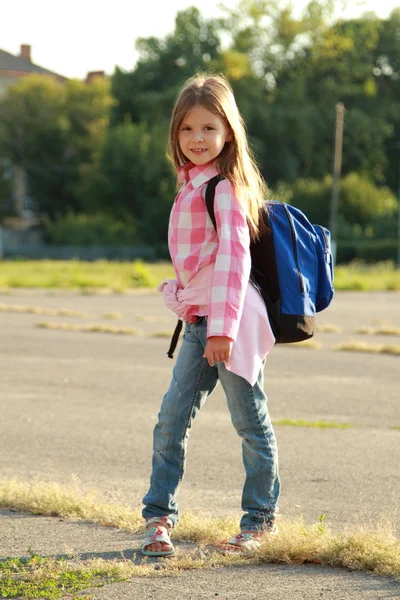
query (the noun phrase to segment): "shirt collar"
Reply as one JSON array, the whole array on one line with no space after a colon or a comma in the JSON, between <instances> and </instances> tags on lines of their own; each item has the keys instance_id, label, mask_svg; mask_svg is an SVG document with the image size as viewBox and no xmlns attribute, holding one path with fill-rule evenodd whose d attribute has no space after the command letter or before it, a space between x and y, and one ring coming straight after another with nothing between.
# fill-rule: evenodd
<instances>
[{"instance_id":1,"label":"shirt collar","mask_svg":"<svg viewBox=\"0 0 400 600\"><path fill-rule=\"evenodd\" d=\"M199 187L211 179L215 176L219 174L219 172L215 165L214 161L198 166L197 166L190 162L187 163L178 169L178 182L185 184L190 181L194 189Z\"/></svg>"}]
</instances>

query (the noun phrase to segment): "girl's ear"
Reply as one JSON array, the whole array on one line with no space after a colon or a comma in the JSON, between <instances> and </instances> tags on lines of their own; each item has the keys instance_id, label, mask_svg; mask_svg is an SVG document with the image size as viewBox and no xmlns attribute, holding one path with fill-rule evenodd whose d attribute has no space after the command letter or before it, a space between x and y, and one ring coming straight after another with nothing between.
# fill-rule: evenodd
<instances>
[{"instance_id":1,"label":"girl's ear","mask_svg":"<svg viewBox=\"0 0 400 600\"><path fill-rule=\"evenodd\" d=\"M226 137L226 140L224 141L228 142L232 141L233 137L232 131L229 129L228 129Z\"/></svg>"}]
</instances>

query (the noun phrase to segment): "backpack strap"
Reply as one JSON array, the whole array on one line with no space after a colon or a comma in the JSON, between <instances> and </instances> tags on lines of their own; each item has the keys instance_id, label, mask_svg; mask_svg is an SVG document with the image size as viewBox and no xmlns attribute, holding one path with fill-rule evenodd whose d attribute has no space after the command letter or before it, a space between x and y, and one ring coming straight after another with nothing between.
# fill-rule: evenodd
<instances>
[{"instance_id":1,"label":"backpack strap","mask_svg":"<svg viewBox=\"0 0 400 600\"><path fill-rule=\"evenodd\" d=\"M173 354L176 348L181 331L182 330L183 322L181 319L179 319L175 328L171 341L169 349L167 353L168 357L172 359L173 358Z\"/></svg>"},{"instance_id":2,"label":"backpack strap","mask_svg":"<svg viewBox=\"0 0 400 600\"><path fill-rule=\"evenodd\" d=\"M216 220L215 216L214 207L214 202L215 190L217 185L220 181L224 179L224 175L218 174L211 179L208 183L206 188L205 197L205 201L208 213L214 226L215 230L217 230Z\"/></svg>"},{"instance_id":3,"label":"backpack strap","mask_svg":"<svg viewBox=\"0 0 400 600\"><path fill-rule=\"evenodd\" d=\"M214 203L215 191L217 184L222 180L226 178L221 174L216 175L208 182L205 195L205 200L207 209L212 222L216 231L217 231L217 228L214 207ZM250 279L257 289L261 292L261 289L254 269L252 266L250 274Z\"/></svg>"}]
</instances>

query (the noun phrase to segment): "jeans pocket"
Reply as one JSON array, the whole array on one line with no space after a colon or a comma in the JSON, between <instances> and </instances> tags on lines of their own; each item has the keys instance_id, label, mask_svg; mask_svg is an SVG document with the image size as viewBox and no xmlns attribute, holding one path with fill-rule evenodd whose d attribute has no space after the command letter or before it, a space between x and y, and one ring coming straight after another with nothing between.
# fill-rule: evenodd
<instances>
[{"instance_id":1,"label":"jeans pocket","mask_svg":"<svg viewBox=\"0 0 400 600\"><path fill-rule=\"evenodd\" d=\"M195 324L186 322L185 325L184 329L183 338L186 342L193 343L199 342L198 341L198 339L196 335L196 331L193 326Z\"/></svg>"}]
</instances>

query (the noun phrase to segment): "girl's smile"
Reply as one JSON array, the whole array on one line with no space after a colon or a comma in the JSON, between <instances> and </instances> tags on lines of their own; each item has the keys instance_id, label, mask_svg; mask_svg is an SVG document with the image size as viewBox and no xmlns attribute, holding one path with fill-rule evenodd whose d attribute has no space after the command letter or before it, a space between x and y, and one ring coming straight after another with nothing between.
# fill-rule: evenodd
<instances>
[{"instance_id":1,"label":"girl's smile","mask_svg":"<svg viewBox=\"0 0 400 600\"><path fill-rule=\"evenodd\" d=\"M224 121L216 115L200 105L196 105L193 109L186 114L179 128L179 144L182 152L188 160L197 165L201 165L213 160L220 154L226 142L231 141L231 135Z\"/></svg>"}]
</instances>

